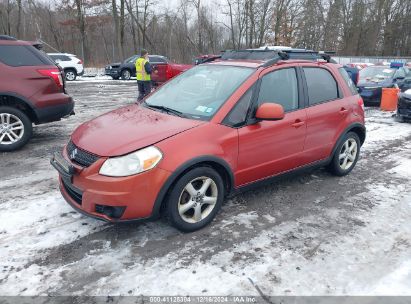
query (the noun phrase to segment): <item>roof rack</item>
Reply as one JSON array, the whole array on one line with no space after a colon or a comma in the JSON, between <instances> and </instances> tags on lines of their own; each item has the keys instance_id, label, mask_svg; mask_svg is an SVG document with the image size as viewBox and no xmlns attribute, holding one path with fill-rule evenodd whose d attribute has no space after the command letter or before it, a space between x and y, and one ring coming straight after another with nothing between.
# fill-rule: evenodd
<instances>
[{"instance_id":1,"label":"roof rack","mask_svg":"<svg viewBox=\"0 0 411 304\"><path fill-rule=\"evenodd\" d=\"M261 60L266 61L259 67L267 67L272 65L276 63L281 60L296 59L300 59L313 61L324 60L328 62L336 63L336 61L331 58L329 52L319 52L312 50L302 49L282 48L284 49L276 48L267 48L252 49L238 50L228 50L223 53L220 60Z\"/></svg>"},{"instance_id":2,"label":"roof rack","mask_svg":"<svg viewBox=\"0 0 411 304\"><path fill-rule=\"evenodd\" d=\"M7 35L0 35L0 40L6 40L13 41L17 41L17 39L11 36Z\"/></svg>"}]
</instances>

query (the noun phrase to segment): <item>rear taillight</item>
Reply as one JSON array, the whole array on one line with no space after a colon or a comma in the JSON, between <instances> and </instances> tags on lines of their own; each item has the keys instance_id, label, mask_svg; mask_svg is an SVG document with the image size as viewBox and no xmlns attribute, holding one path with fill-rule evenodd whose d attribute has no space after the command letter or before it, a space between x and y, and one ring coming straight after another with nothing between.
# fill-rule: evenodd
<instances>
[{"instance_id":1,"label":"rear taillight","mask_svg":"<svg viewBox=\"0 0 411 304\"><path fill-rule=\"evenodd\" d=\"M83 64L83 62L80 58L79 61L78 60L77 64Z\"/></svg>"},{"instance_id":2,"label":"rear taillight","mask_svg":"<svg viewBox=\"0 0 411 304\"><path fill-rule=\"evenodd\" d=\"M171 79L173 77L172 73L172 69L170 65L167 65L166 70L166 77L167 79Z\"/></svg>"},{"instance_id":3,"label":"rear taillight","mask_svg":"<svg viewBox=\"0 0 411 304\"><path fill-rule=\"evenodd\" d=\"M49 77L53 80L58 87L63 87L63 80L62 75L59 69L55 68L57 69L42 69L36 70L40 73L38 74Z\"/></svg>"},{"instance_id":4,"label":"rear taillight","mask_svg":"<svg viewBox=\"0 0 411 304\"><path fill-rule=\"evenodd\" d=\"M363 99L361 98L359 98L358 103L358 105L362 108L363 112L365 110L364 105Z\"/></svg>"}]
</instances>

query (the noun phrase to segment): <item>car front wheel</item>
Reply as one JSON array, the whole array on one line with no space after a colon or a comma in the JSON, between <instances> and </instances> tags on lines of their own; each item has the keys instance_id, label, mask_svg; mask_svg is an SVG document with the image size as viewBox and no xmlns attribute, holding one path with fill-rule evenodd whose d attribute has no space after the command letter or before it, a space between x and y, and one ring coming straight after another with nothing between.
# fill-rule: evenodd
<instances>
[{"instance_id":1,"label":"car front wheel","mask_svg":"<svg viewBox=\"0 0 411 304\"><path fill-rule=\"evenodd\" d=\"M359 156L361 143L358 135L353 132L348 132L343 138L335 151L333 158L329 166L330 171L334 174L338 176L343 176L348 174L353 169L357 162Z\"/></svg>"},{"instance_id":2,"label":"car front wheel","mask_svg":"<svg viewBox=\"0 0 411 304\"><path fill-rule=\"evenodd\" d=\"M6 152L15 150L20 148L26 144L30 139L32 135L32 124L30 120L25 113L15 108L11 107L4 106L0 108L0 151Z\"/></svg>"},{"instance_id":3,"label":"car front wheel","mask_svg":"<svg viewBox=\"0 0 411 304\"><path fill-rule=\"evenodd\" d=\"M202 228L211 222L221 207L224 199L224 184L220 175L213 169L209 167L199 167L193 169L182 176L174 186L168 198L166 208L167 216L173 226L182 231L187 232L191 232Z\"/></svg>"},{"instance_id":4,"label":"car front wheel","mask_svg":"<svg viewBox=\"0 0 411 304\"><path fill-rule=\"evenodd\" d=\"M130 80L131 76L131 72L127 69L126 69L121 72L121 76L122 80Z\"/></svg>"}]
</instances>

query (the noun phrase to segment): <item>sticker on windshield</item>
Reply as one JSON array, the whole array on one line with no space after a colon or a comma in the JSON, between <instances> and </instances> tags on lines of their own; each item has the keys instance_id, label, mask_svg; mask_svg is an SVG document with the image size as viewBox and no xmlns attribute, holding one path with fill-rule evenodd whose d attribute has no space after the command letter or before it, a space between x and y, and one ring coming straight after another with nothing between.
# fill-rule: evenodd
<instances>
[{"instance_id":1,"label":"sticker on windshield","mask_svg":"<svg viewBox=\"0 0 411 304\"><path fill-rule=\"evenodd\" d=\"M205 112L208 108L205 106L198 106L195 110L202 112Z\"/></svg>"}]
</instances>

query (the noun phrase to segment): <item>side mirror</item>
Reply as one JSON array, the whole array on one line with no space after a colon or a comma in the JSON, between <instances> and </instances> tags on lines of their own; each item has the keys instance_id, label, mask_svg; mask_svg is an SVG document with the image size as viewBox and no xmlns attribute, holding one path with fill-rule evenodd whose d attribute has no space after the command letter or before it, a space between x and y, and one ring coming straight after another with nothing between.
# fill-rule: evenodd
<instances>
[{"instance_id":1,"label":"side mirror","mask_svg":"<svg viewBox=\"0 0 411 304\"><path fill-rule=\"evenodd\" d=\"M260 120L267 120L271 121L280 120L284 118L284 110L282 106L282 105L274 103L262 103L258 108L255 117Z\"/></svg>"}]
</instances>

